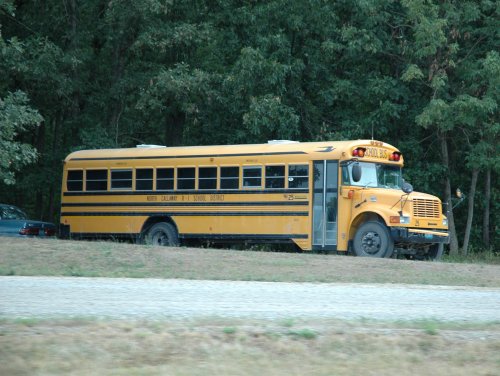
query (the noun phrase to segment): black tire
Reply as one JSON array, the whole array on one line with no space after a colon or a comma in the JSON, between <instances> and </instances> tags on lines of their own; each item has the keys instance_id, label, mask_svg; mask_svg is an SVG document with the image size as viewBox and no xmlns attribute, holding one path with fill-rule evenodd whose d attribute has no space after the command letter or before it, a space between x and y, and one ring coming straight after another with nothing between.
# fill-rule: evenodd
<instances>
[{"instance_id":1,"label":"black tire","mask_svg":"<svg viewBox=\"0 0 500 376\"><path fill-rule=\"evenodd\" d=\"M179 240L177 232L173 225L165 222L161 222L156 224L151 227L147 234L146 239L147 244L158 246L170 246L172 247L179 246Z\"/></svg>"},{"instance_id":2,"label":"black tire","mask_svg":"<svg viewBox=\"0 0 500 376\"><path fill-rule=\"evenodd\" d=\"M444 249L444 245L441 243L437 244L434 244L429 247L429 250L426 255L425 259L432 261L439 261L441 258L443 254Z\"/></svg>"},{"instance_id":3,"label":"black tire","mask_svg":"<svg viewBox=\"0 0 500 376\"><path fill-rule=\"evenodd\" d=\"M358 256L365 257L388 258L392 256L394 248L394 243L386 226L378 221L370 221L361 225L356 232L353 242L354 253Z\"/></svg>"}]
</instances>

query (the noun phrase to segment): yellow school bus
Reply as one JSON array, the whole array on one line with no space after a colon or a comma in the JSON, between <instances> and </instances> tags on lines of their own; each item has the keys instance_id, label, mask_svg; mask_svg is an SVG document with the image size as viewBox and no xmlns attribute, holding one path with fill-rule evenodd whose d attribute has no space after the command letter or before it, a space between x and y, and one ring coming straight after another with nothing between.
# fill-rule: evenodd
<instances>
[{"instance_id":1,"label":"yellow school bus","mask_svg":"<svg viewBox=\"0 0 500 376\"><path fill-rule=\"evenodd\" d=\"M403 155L397 148L379 141L367 140L299 143L294 141L274 140L264 144L176 147L141 145L135 148L78 151L68 155L64 162L60 233L62 237L81 238L131 238L159 245L174 246L192 239L215 243L228 242L292 243L305 251L324 251L351 252L358 256L387 257L404 255L416 258L440 258L444 244L449 242L447 219L443 213L441 201L437 197L412 191L412 186L402 179Z\"/></svg>"}]
</instances>

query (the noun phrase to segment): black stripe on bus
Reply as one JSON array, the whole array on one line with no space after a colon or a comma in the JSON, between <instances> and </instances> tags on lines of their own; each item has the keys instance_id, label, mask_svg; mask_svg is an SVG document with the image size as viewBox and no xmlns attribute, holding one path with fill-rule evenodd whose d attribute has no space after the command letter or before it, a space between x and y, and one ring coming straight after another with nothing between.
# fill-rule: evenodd
<instances>
[{"instance_id":1,"label":"black stripe on bus","mask_svg":"<svg viewBox=\"0 0 500 376\"><path fill-rule=\"evenodd\" d=\"M179 238L186 239L206 239L229 240L267 240L269 241L276 240L308 239L310 237L306 234L292 234L288 235L278 234L179 234ZM71 237L93 238L111 237L114 238L137 238L142 234L138 233L93 233L75 232L71 232Z\"/></svg>"},{"instance_id":2,"label":"black stripe on bus","mask_svg":"<svg viewBox=\"0 0 500 376\"><path fill-rule=\"evenodd\" d=\"M285 235L281 234L179 234L179 237L185 239L216 239L223 240L221 239L232 240L280 240L303 239L308 239L308 234L289 234Z\"/></svg>"},{"instance_id":3,"label":"black stripe on bus","mask_svg":"<svg viewBox=\"0 0 500 376\"><path fill-rule=\"evenodd\" d=\"M308 212L62 212L60 217L77 216L154 216L160 217L167 216L242 216L308 216Z\"/></svg>"},{"instance_id":4,"label":"black stripe on bus","mask_svg":"<svg viewBox=\"0 0 500 376\"><path fill-rule=\"evenodd\" d=\"M202 195L219 194L226 195L239 194L237 195L246 194L305 194L309 193L309 189L255 189L251 190L179 190L157 191L85 191L87 192L79 191L64 192L63 195L66 196L125 196L129 195L133 196L142 195Z\"/></svg>"},{"instance_id":5,"label":"black stripe on bus","mask_svg":"<svg viewBox=\"0 0 500 376\"><path fill-rule=\"evenodd\" d=\"M293 151L289 152L278 152L246 153L224 154L217 154L195 155L155 156L120 157L96 158L71 158L70 161L95 161L128 160L137 160L160 159L176 159L199 158L211 158L234 157L261 156L278 155L302 155L308 153L301 151Z\"/></svg>"},{"instance_id":6,"label":"black stripe on bus","mask_svg":"<svg viewBox=\"0 0 500 376\"><path fill-rule=\"evenodd\" d=\"M212 206L210 207L225 206L244 206L242 207L251 206L309 206L309 201L295 201L261 202L174 202L166 201L164 202L121 202L111 203L107 202L103 203L96 202L92 203L62 203L61 207L136 207L166 207L170 206L193 207Z\"/></svg>"}]
</instances>

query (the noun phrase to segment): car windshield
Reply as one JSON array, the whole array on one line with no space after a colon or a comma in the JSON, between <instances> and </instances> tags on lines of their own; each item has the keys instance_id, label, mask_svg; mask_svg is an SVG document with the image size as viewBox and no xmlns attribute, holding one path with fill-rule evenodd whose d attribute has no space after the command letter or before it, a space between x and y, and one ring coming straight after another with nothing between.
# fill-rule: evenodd
<instances>
[{"instance_id":1,"label":"car windshield","mask_svg":"<svg viewBox=\"0 0 500 376\"><path fill-rule=\"evenodd\" d=\"M343 180L344 184L348 185L379 188L396 189L401 189L403 180L400 166L393 166L384 164L361 162L359 164L362 170L361 180L355 183L352 179L352 169L353 163L343 167Z\"/></svg>"},{"instance_id":2,"label":"car windshield","mask_svg":"<svg viewBox=\"0 0 500 376\"><path fill-rule=\"evenodd\" d=\"M13 206L0 206L0 218L3 220L14 220L18 219L23 220L27 218L25 213L18 208Z\"/></svg>"}]
</instances>

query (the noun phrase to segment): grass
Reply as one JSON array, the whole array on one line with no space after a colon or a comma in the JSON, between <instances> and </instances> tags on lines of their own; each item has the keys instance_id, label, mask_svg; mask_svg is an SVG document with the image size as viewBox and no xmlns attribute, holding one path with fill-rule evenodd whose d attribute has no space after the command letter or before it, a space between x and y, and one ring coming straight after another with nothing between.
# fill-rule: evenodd
<instances>
[{"instance_id":1,"label":"grass","mask_svg":"<svg viewBox=\"0 0 500 376\"><path fill-rule=\"evenodd\" d=\"M426 334L433 335L437 335L438 333L438 322L434 320L423 320L422 323L422 329Z\"/></svg>"},{"instance_id":2,"label":"grass","mask_svg":"<svg viewBox=\"0 0 500 376\"><path fill-rule=\"evenodd\" d=\"M500 264L500 252L495 251L491 249L489 250L472 250L466 255L460 254L451 256L446 254L443 258L443 262L460 263L487 264Z\"/></svg>"},{"instance_id":3,"label":"grass","mask_svg":"<svg viewBox=\"0 0 500 376\"><path fill-rule=\"evenodd\" d=\"M214 318L194 321L104 321L96 319L68 320L36 320L32 321L0 320L0 374L13 376L30 374L45 375L223 375L355 375L359 374L384 375L496 375L500 361L500 323L478 324L468 323L467 328L456 322L450 329L439 327L440 323L422 322L391 323L383 322L320 320L309 321L294 320L294 330L284 327L282 321L260 321ZM424 329L429 325L436 325L440 329L429 332Z\"/></svg>"},{"instance_id":4,"label":"grass","mask_svg":"<svg viewBox=\"0 0 500 376\"><path fill-rule=\"evenodd\" d=\"M309 339L315 339L318 335L316 331L310 329L304 328L305 329L294 330L290 330L287 334L298 338Z\"/></svg>"},{"instance_id":5,"label":"grass","mask_svg":"<svg viewBox=\"0 0 500 376\"><path fill-rule=\"evenodd\" d=\"M230 335L235 334L237 329L234 327L225 327L224 326L223 331L225 334Z\"/></svg>"},{"instance_id":6,"label":"grass","mask_svg":"<svg viewBox=\"0 0 500 376\"><path fill-rule=\"evenodd\" d=\"M443 262L423 262L387 259L374 259L320 254L247 251L236 251L217 249L153 247L122 243L73 241L34 239L2 238L0 245L0 275L55 276L154 278L174 278L193 279L298 282L357 283L390 283L492 287L500 287L500 264L474 264Z\"/></svg>"}]
</instances>

